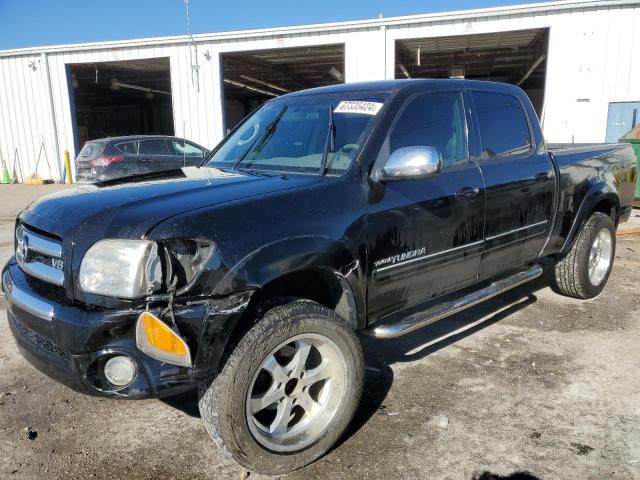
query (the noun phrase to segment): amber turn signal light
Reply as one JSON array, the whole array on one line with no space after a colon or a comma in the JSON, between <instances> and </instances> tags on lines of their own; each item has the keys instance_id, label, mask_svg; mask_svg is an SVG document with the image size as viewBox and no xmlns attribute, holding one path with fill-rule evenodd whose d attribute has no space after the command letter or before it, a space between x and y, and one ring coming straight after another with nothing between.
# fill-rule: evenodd
<instances>
[{"instance_id":1,"label":"amber turn signal light","mask_svg":"<svg viewBox=\"0 0 640 480\"><path fill-rule=\"evenodd\" d=\"M142 312L138 319L136 329L136 342L138 349L155 359L176 365L187 367L191 367L192 365L190 350L186 342L168 325L150 312Z\"/></svg>"}]
</instances>

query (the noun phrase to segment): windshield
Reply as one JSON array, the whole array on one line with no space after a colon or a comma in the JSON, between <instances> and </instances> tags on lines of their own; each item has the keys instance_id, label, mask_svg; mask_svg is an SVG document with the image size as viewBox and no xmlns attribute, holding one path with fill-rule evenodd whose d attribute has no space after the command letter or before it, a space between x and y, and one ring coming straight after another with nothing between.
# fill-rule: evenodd
<instances>
[{"instance_id":1,"label":"windshield","mask_svg":"<svg viewBox=\"0 0 640 480\"><path fill-rule=\"evenodd\" d=\"M364 93L310 95L272 100L249 117L224 143L207 162L209 166L265 171L338 175L347 170L361 149L374 119L380 110L387 95L379 92Z\"/></svg>"}]
</instances>

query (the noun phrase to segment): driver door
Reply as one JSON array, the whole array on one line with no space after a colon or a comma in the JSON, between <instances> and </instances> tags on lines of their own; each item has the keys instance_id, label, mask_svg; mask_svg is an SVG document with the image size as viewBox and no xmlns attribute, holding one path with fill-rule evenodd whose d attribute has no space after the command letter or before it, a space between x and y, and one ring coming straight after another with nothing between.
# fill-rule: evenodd
<instances>
[{"instance_id":1,"label":"driver door","mask_svg":"<svg viewBox=\"0 0 640 480\"><path fill-rule=\"evenodd\" d=\"M441 171L426 178L409 178L376 182L368 207L367 258L369 276L368 295L369 318L374 321L389 314L424 303L430 299L473 283L478 278L483 238L485 196L483 180L478 164L468 159L467 116L461 91L418 94L407 101L392 128L381 155L388 156L402 147L421 146L432 146L441 154Z\"/></svg>"}]
</instances>

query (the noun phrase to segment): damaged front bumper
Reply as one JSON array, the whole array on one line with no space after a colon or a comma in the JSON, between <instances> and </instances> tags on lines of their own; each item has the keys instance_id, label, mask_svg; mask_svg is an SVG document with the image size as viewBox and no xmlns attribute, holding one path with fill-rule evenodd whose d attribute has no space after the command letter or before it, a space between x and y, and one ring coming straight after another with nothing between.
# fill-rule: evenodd
<instances>
[{"instance_id":1,"label":"damaged front bumper","mask_svg":"<svg viewBox=\"0 0 640 480\"><path fill-rule=\"evenodd\" d=\"M81 393L107 397L133 399L168 396L189 390L214 376L228 338L248 303L249 293L235 295L221 299L206 299L174 304L175 322L191 349L194 360L191 368L177 366L151 358L136 348L135 326L142 309L116 310L89 308L82 304L70 303L60 296L54 300L32 279L24 274L15 261L9 261L2 273L2 287L6 297L8 322L22 355L42 372ZM115 388L105 379L103 368L108 358L124 354L136 364L136 374L134 380L124 388ZM148 310L159 316L161 308Z\"/></svg>"}]
</instances>

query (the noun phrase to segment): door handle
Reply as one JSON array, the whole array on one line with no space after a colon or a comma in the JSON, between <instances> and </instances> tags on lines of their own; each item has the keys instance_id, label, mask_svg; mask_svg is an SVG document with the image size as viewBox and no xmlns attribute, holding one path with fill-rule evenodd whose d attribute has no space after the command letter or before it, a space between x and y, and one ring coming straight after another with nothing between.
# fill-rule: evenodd
<instances>
[{"instance_id":1,"label":"door handle","mask_svg":"<svg viewBox=\"0 0 640 480\"><path fill-rule=\"evenodd\" d=\"M457 192L456 191L455 196L456 198L467 199L472 199L476 197L480 192L480 188L476 186L468 186L461 189Z\"/></svg>"}]
</instances>

